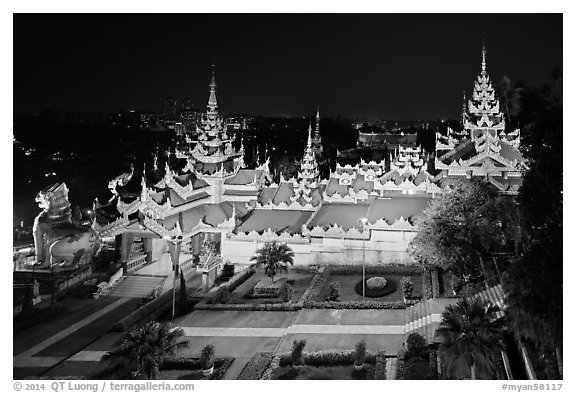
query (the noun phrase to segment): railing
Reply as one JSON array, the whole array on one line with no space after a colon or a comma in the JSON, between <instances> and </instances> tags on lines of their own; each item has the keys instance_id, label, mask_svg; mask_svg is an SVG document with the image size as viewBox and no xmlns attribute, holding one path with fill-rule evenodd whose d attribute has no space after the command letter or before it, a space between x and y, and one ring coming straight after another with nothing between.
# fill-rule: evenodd
<instances>
[{"instance_id":1,"label":"railing","mask_svg":"<svg viewBox=\"0 0 576 393\"><path fill-rule=\"evenodd\" d=\"M127 262L127 272L130 272L143 265L146 264L146 255L141 255Z\"/></svg>"},{"instance_id":2,"label":"railing","mask_svg":"<svg viewBox=\"0 0 576 393\"><path fill-rule=\"evenodd\" d=\"M194 259L192 255L189 259L187 259L179 264L179 266L182 271L182 272L187 273L187 272L195 269L196 267L193 262L194 262Z\"/></svg>"}]
</instances>

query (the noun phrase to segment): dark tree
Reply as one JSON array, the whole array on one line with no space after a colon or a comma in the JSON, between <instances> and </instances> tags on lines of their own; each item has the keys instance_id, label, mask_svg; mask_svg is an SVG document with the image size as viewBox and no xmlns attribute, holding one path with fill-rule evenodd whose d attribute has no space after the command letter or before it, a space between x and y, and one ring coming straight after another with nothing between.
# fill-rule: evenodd
<instances>
[{"instance_id":1,"label":"dark tree","mask_svg":"<svg viewBox=\"0 0 576 393\"><path fill-rule=\"evenodd\" d=\"M164 359L174 356L177 350L181 348L187 348L189 344L181 328L174 329L170 324L154 321L130 328L120 339L118 343L119 347L103 356L100 362L104 367L105 371L99 376L108 379L157 379L161 363Z\"/></svg>"},{"instance_id":2,"label":"dark tree","mask_svg":"<svg viewBox=\"0 0 576 393\"><path fill-rule=\"evenodd\" d=\"M522 337L534 343L541 353L556 352L559 373L562 375L563 309L563 127L562 117L563 110L561 97L553 96L551 90L545 87L538 89L526 89L521 99L521 109L518 117L523 119L527 124L522 133L522 150L528 161L529 169L524 177L518 200L522 227L523 243L523 251L517 261L513 262L509 270L504 276L503 288L506 294L507 314L511 324Z\"/></svg>"},{"instance_id":3,"label":"dark tree","mask_svg":"<svg viewBox=\"0 0 576 393\"><path fill-rule=\"evenodd\" d=\"M251 261L255 261L258 266L264 266L264 270L267 276L273 280L279 271L287 271L289 265L293 265L294 253L286 243L268 242L260 249L256 253L251 259Z\"/></svg>"},{"instance_id":4,"label":"dark tree","mask_svg":"<svg viewBox=\"0 0 576 393\"><path fill-rule=\"evenodd\" d=\"M503 320L496 317L496 312L499 311L498 307L477 298L471 300L465 299L460 300L457 304L447 306L442 315L442 320L435 334L442 340L439 349L447 363L449 377L455 379L461 379L465 378L476 379L479 374L487 378L493 378L496 372L495 367L495 361L504 347L503 340Z\"/></svg>"},{"instance_id":5,"label":"dark tree","mask_svg":"<svg viewBox=\"0 0 576 393\"><path fill-rule=\"evenodd\" d=\"M509 240L518 239L517 209L510 198L500 195L497 189L483 179L473 179L469 181L455 181L451 191L444 193L441 198L433 200L432 204L417 217L418 233L410 243L408 253L419 262L443 268L465 278L481 276L480 258L488 255L499 248Z\"/></svg>"},{"instance_id":6,"label":"dark tree","mask_svg":"<svg viewBox=\"0 0 576 393\"><path fill-rule=\"evenodd\" d=\"M187 293L186 282L182 269L180 269L180 278L179 299L179 304L178 302L179 311L180 315L184 315L188 312Z\"/></svg>"}]
</instances>

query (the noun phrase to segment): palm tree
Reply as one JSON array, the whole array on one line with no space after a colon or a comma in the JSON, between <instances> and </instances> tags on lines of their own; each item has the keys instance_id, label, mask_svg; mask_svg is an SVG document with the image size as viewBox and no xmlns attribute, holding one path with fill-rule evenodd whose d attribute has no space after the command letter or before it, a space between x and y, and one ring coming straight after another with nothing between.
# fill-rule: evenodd
<instances>
[{"instance_id":1,"label":"palm tree","mask_svg":"<svg viewBox=\"0 0 576 393\"><path fill-rule=\"evenodd\" d=\"M442 315L442 320L435 334L442 339L439 349L445 357L448 367L448 374L455 377L469 374L471 379L476 379L477 371L490 377L495 373L495 360L504 348L503 337L503 330L504 322L502 318L497 318L496 313L500 309L496 306L477 298L471 300L464 298L454 305L448 305Z\"/></svg>"},{"instance_id":2,"label":"palm tree","mask_svg":"<svg viewBox=\"0 0 576 393\"><path fill-rule=\"evenodd\" d=\"M257 266L264 266L264 270L266 274L273 281L274 276L280 271L288 271L288 265L293 265L294 254L290 247L288 247L286 243L270 242L266 242L261 249L257 250L255 255L251 257L250 261L255 261Z\"/></svg>"},{"instance_id":3,"label":"palm tree","mask_svg":"<svg viewBox=\"0 0 576 393\"><path fill-rule=\"evenodd\" d=\"M154 321L135 326L123 334L118 343L119 347L103 356L100 361L105 369L102 375L108 377L112 376L118 379L156 379L158 375L160 364L166 358L173 356L178 349L190 347L188 340L181 340L184 335L182 328L174 328L168 323Z\"/></svg>"}]
</instances>

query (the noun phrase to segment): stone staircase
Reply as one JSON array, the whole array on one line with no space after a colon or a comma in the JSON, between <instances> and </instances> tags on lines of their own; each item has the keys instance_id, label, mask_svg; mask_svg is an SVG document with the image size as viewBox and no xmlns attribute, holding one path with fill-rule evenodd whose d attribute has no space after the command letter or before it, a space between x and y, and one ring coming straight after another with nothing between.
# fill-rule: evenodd
<instances>
[{"instance_id":1,"label":"stone staircase","mask_svg":"<svg viewBox=\"0 0 576 393\"><path fill-rule=\"evenodd\" d=\"M497 317L499 318L504 316L504 312L502 310L504 306L504 295L501 284L494 286L489 288L476 294L475 296L480 298L486 301L488 301L495 305L499 306L501 310L496 313Z\"/></svg>"},{"instance_id":2,"label":"stone staircase","mask_svg":"<svg viewBox=\"0 0 576 393\"><path fill-rule=\"evenodd\" d=\"M166 277L164 276L140 275L135 274L124 277L106 296L130 298L142 298L151 294L155 287L163 283Z\"/></svg>"},{"instance_id":3,"label":"stone staircase","mask_svg":"<svg viewBox=\"0 0 576 393\"><path fill-rule=\"evenodd\" d=\"M405 335L412 333L417 333L422 335L430 345L435 342L434 334L440 323L442 314L448 304L455 304L460 298L431 298L420 302L405 309ZM500 284L484 290L472 296L478 297L502 308L504 303L504 295ZM504 311L499 311L496 316L499 318L504 316Z\"/></svg>"}]
</instances>

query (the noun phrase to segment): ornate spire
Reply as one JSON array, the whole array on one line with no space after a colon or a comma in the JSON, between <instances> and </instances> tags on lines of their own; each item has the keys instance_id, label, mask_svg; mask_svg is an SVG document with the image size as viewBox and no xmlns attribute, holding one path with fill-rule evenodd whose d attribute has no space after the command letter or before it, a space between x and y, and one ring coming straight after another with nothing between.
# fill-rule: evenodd
<instances>
[{"instance_id":1,"label":"ornate spire","mask_svg":"<svg viewBox=\"0 0 576 393\"><path fill-rule=\"evenodd\" d=\"M212 116L218 115L218 107L216 95L216 90L217 86L215 76L215 64L212 64L212 78L210 84L209 83L210 93L208 103L208 115L214 115Z\"/></svg>"},{"instance_id":2,"label":"ornate spire","mask_svg":"<svg viewBox=\"0 0 576 393\"><path fill-rule=\"evenodd\" d=\"M307 148L311 148L312 144L312 132L311 119L309 122L308 135L307 144Z\"/></svg>"},{"instance_id":3,"label":"ornate spire","mask_svg":"<svg viewBox=\"0 0 576 393\"><path fill-rule=\"evenodd\" d=\"M482 58L481 71L482 75L486 74L486 52L485 39L483 34L482 47Z\"/></svg>"},{"instance_id":4,"label":"ornate spire","mask_svg":"<svg viewBox=\"0 0 576 393\"><path fill-rule=\"evenodd\" d=\"M143 170L141 182L141 200L144 201L147 199L147 192L146 173L146 166L144 162L143 169Z\"/></svg>"},{"instance_id":5,"label":"ornate spire","mask_svg":"<svg viewBox=\"0 0 576 393\"><path fill-rule=\"evenodd\" d=\"M314 133L314 138L313 142L316 148L321 148L321 144L320 125L320 117L319 106L317 107L316 120L316 127Z\"/></svg>"}]
</instances>

